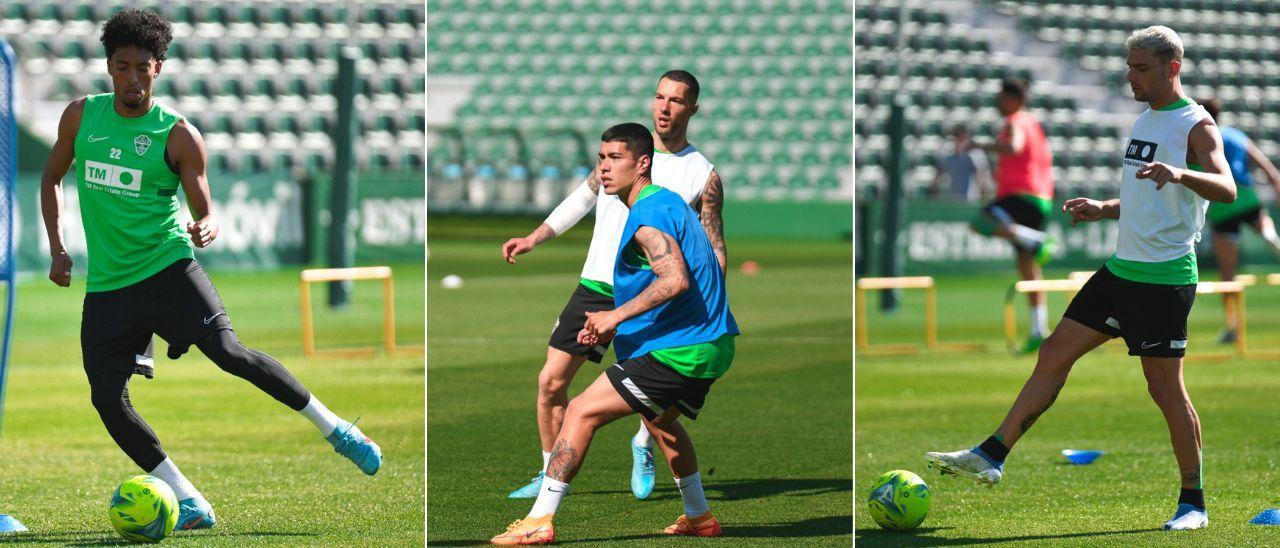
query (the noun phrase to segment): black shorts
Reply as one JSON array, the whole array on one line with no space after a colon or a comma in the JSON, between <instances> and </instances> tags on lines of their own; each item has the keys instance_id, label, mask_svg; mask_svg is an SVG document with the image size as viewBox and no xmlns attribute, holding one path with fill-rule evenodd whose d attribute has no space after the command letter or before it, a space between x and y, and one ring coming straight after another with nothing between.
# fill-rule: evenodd
<instances>
[{"instance_id":1,"label":"black shorts","mask_svg":"<svg viewBox=\"0 0 1280 548\"><path fill-rule=\"evenodd\" d=\"M213 332L233 329L221 300L205 272L194 259L181 259L142 281L116 290L86 293L82 313L81 342L84 367L90 379L105 368L128 373L144 373L150 364L152 335L158 335L170 345L169 356L175 358L186 352L191 345Z\"/></svg>"},{"instance_id":2,"label":"black shorts","mask_svg":"<svg viewBox=\"0 0 1280 548\"><path fill-rule=\"evenodd\" d=\"M992 210L997 207L1004 210L1012 219L1014 223L1038 230L1043 230L1046 218L1045 212L1030 200L1021 196L1014 195L998 199L984 207L983 211L994 216Z\"/></svg>"},{"instance_id":3,"label":"black shorts","mask_svg":"<svg viewBox=\"0 0 1280 548\"><path fill-rule=\"evenodd\" d=\"M677 407L680 413L696 421L711 385L716 379L691 378L682 375L646 354L614 364L605 371L614 388L633 409L651 421L673 406Z\"/></svg>"},{"instance_id":4,"label":"black shorts","mask_svg":"<svg viewBox=\"0 0 1280 548\"><path fill-rule=\"evenodd\" d=\"M1064 316L1112 337L1123 337L1131 356L1166 357L1184 357L1187 343L1187 319L1196 295L1196 284L1170 285L1136 282L1117 277L1104 265L1088 281L1068 306Z\"/></svg>"},{"instance_id":5,"label":"black shorts","mask_svg":"<svg viewBox=\"0 0 1280 548\"><path fill-rule=\"evenodd\" d=\"M1238 236L1241 230L1241 223L1256 223L1260 220L1263 207L1259 206L1247 210L1238 215L1213 223L1212 228L1214 232L1234 236Z\"/></svg>"},{"instance_id":6,"label":"black shorts","mask_svg":"<svg viewBox=\"0 0 1280 548\"><path fill-rule=\"evenodd\" d=\"M585 356L591 361L600 363L610 343L604 342L591 347L578 342L577 338L586 321L586 312L609 311L614 309L614 297L604 295L579 284L571 296L558 318L551 334L548 345L575 356Z\"/></svg>"}]
</instances>

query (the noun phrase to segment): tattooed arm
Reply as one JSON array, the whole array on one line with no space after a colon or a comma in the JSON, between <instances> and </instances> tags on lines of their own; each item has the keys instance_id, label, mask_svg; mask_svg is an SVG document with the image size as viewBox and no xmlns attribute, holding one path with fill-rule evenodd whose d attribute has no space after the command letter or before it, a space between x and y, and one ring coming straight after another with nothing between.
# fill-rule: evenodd
<instances>
[{"instance_id":1,"label":"tattooed arm","mask_svg":"<svg viewBox=\"0 0 1280 548\"><path fill-rule=\"evenodd\" d=\"M553 238L569 229L582 219L594 206L598 198L600 180L594 170L581 185L555 208L545 221L526 237L509 239L502 247L503 257L509 264L515 264L515 256L529 252L539 244Z\"/></svg>"},{"instance_id":2,"label":"tattooed arm","mask_svg":"<svg viewBox=\"0 0 1280 548\"><path fill-rule=\"evenodd\" d=\"M610 338L619 324L626 320L650 310L676 297L687 290L690 285L688 269L680 248L672 236L651 227L643 226L637 230L633 240L643 251L648 259L651 268L657 278L637 296L609 312L586 313L587 320L578 340L584 344L598 344L598 340Z\"/></svg>"},{"instance_id":3,"label":"tattooed arm","mask_svg":"<svg viewBox=\"0 0 1280 548\"><path fill-rule=\"evenodd\" d=\"M710 175L706 184L702 195L699 216L702 225L707 235L723 273L727 270L727 250L723 234L723 222L722 217L723 203L723 184L718 172L713 170Z\"/></svg>"}]
</instances>

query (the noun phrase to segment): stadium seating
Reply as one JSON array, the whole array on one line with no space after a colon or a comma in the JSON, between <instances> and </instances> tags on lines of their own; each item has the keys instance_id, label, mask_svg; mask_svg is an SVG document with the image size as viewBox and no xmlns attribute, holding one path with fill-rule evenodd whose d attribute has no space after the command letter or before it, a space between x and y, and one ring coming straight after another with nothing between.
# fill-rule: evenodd
<instances>
[{"instance_id":1,"label":"stadium seating","mask_svg":"<svg viewBox=\"0 0 1280 548\"><path fill-rule=\"evenodd\" d=\"M1101 71L1117 96L1130 96L1125 79L1125 40L1134 29L1147 24L1164 24L1179 32L1186 49L1182 79L1186 92L1194 98L1215 96L1223 102L1223 121L1244 130L1271 158L1280 155L1280 61L1275 52L1280 50L1280 2L1244 0L1140 0L1121 6L1103 0L1044 0L1033 4L1005 1L991 2L999 12L1016 17L1021 30L1041 40L1061 45L1065 57L1084 69Z\"/></svg>"},{"instance_id":2,"label":"stadium seating","mask_svg":"<svg viewBox=\"0 0 1280 548\"><path fill-rule=\"evenodd\" d=\"M860 2L855 12L856 71L855 88L855 146L858 194L871 198L881 193L885 183L889 142L886 131L891 103L898 94L907 97L907 196L924 197L934 181L936 157L950 148L949 130L956 125L966 125L975 138L989 141L1000 129L1001 117L994 104L1000 78L1015 77L1034 83L1035 78L1028 71L1014 69L1006 55L994 53L988 43L951 24L944 13L924 7L908 7L902 31L903 47L898 48L901 1ZM1040 120L1050 140L1059 190L1107 194L1118 163L1114 155L1097 155L1096 150L1117 150L1119 137L1113 127L1081 116L1073 99L1032 93L1030 109Z\"/></svg>"},{"instance_id":3,"label":"stadium seating","mask_svg":"<svg viewBox=\"0 0 1280 548\"><path fill-rule=\"evenodd\" d=\"M650 100L659 76L669 69L684 68L701 80L700 112L692 124L689 139L713 161L733 195L800 198L848 197L849 188L840 189L841 175L852 163L851 2L847 0L679 0L649 1L629 0L613 3L607 13L590 10L580 0L429 0L428 9L429 70L432 77L458 75L477 77L469 99L457 110L456 132L429 153L431 180L474 180L479 173L518 188L520 180L562 185L577 183L593 163L598 136L607 126L626 120L650 124ZM512 200L528 199L515 192Z\"/></svg>"},{"instance_id":4,"label":"stadium seating","mask_svg":"<svg viewBox=\"0 0 1280 548\"><path fill-rule=\"evenodd\" d=\"M411 0L362 1L354 8L335 0L300 2L292 0L213 2L180 0L141 3L172 20L174 38L161 78L154 83L157 99L185 114L205 135L213 167L232 170L288 169L295 166L328 167L333 161L333 145L327 133L336 118L336 103L332 91L340 48L349 43L363 52L357 66L361 79L356 100L359 130L358 169L422 169L425 138L425 5ZM99 40L101 23L121 7L90 0L54 0L45 2L11 3L0 9L0 32L15 46L24 71L42 84L34 87L45 100L63 102L90 93L111 91Z\"/></svg>"},{"instance_id":5,"label":"stadium seating","mask_svg":"<svg viewBox=\"0 0 1280 548\"><path fill-rule=\"evenodd\" d=\"M1019 31L1040 40L1061 45L1064 58L1084 70L1101 71L1116 96L1130 96L1125 82L1124 41L1138 21L1167 24L1179 31L1188 47L1183 81L1188 93L1194 97L1216 96L1224 102L1224 121L1245 131L1271 157L1280 155L1280 59L1273 54L1280 46L1280 2L1198 0L1138 1L1123 7L1107 0L1049 0L1034 2L990 1L999 12L1017 18ZM909 10L904 34L909 37L901 57L909 68L905 75L898 75L897 21L900 2L886 0L859 4L855 21L857 46L856 127L859 191L874 196L883 184L888 141L884 134L889 102L899 90L907 95L915 107L909 111L910 194L922 195L933 178L933 156L947 146L947 124L964 119L978 136L991 135L998 122L993 100L995 80L1011 73L1000 58L991 56L983 44L957 35L944 14L917 7ZM1070 99L1033 97L1032 109L1046 126L1054 153L1059 188L1103 195L1114 193L1115 156L1098 156L1095 151L1116 150L1121 137L1113 125L1080 117Z\"/></svg>"}]
</instances>

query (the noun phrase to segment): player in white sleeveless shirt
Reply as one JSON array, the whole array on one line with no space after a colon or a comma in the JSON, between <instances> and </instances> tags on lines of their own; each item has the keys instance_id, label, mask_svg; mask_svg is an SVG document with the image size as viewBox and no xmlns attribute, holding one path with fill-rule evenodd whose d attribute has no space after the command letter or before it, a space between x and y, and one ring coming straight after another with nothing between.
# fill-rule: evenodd
<instances>
[{"instance_id":1,"label":"player in white sleeveless shirt","mask_svg":"<svg viewBox=\"0 0 1280 548\"><path fill-rule=\"evenodd\" d=\"M552 446L560 430L568 400L567 390L573 377L584 361L601 362L609 342L591 347L580 344L576 337L586 321L585 313L613 309L612 279L617 250L629 211L618 198L604 193L594 172L549 215L545 222L526 237L510 239L503 246L503 256L508 263L515 264L515 256L531 251L535 246L568 230L594 208L596 216L594 231L579 283L556 322L548 344L547 357L538 380L537 418L543 458L543 469L526 485L512 492L510 498L534 498L538 495ZM728 262L722 227L723 186L713 164L686 140L689 120L698 110L699 85L694 75L682 70L672 70L660 77L653 103L655 153L652 170L652 182L676 192L697 211L723 270ZM631 480L633 494L640 499L648 498L654 486L653 445L649 432L641 420L641 426L631 442L633 465Z\"/></svg>"},{"instance_id":2,"label":"player in white sleeveless shirt","mask_svg":"<svg viewBox=\"0 0 1280 548\"><path fill-rule=\"evenodd\" d=\"M993 485L1003 476L1003 463L1013 445L1054 402L1076 360L1113 337L1123 337L1131 355L1140 357L1149 392L1165 417L1180 473L1181 490L1175 515L1164 525L1167 530L1197 529L1208 525L1202 487L1200 422L1181 379L1187 339L1186 321L1194 300L1198 278L1195 251L1209 201L1233 203L1237 193L1217 126L1205 110L1185 96L1179 78L1184 50L1180 37L1168 27L1154 26L1134 32L1128 40L1128 78L1136 100L1148 103L1150 108L1138 117L1124 151L1120 198L1103 202L1086 198L1069 199L1063 207L1074 223L1116 218L1120 222L1116 253L1081 289L1050 336L1041 347L1036 367L995 434L973 449L948 453L926 453L930 465L945 472L968 476Z\"/></svg>"}]
</instances>

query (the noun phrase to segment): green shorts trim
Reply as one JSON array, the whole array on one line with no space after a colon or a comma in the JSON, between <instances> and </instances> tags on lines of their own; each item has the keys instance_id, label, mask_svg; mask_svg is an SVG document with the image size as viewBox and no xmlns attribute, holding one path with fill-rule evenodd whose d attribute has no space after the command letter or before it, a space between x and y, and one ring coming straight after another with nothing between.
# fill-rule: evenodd
<instances>
[{"instance_id":1,"label":"green shorts trim","mask_svg":"<svg viewBox=\"0 0 1280 548\"><path fill-rule=\"evenodd\" d=\"M611 284L585 278L580 278L579 284L589 290L607 297L613 297L613 288Z\"/></svg>"},{"instance_id":2,"label":"green shorts trim","mask_svg":"<svg viewBox=\"0 0 1280 548\"><path fill-rule=\"evenodd\" d=\"M718 378L724 375L731 366L735 352L735 335L726 334L711 342L655 350L649 353L654 359L671 368L683 376L693 378Z\"/></svg>"},{"instance_id":3,"label":"green shorts trim","mask_svg":"<svg viewBox=\"0 0 1280 548\"><path fill-rule=\"evenodd\" d=\"M1162 262L1146 262L1121 259L1114 255L1107 261L1106 266L1115 276L1127 280L1136 282L1167 285L1185 285L1198 283L1198 271L1195 253L1191 252L1179 258Z\"/></svg>"}]
</instances>

